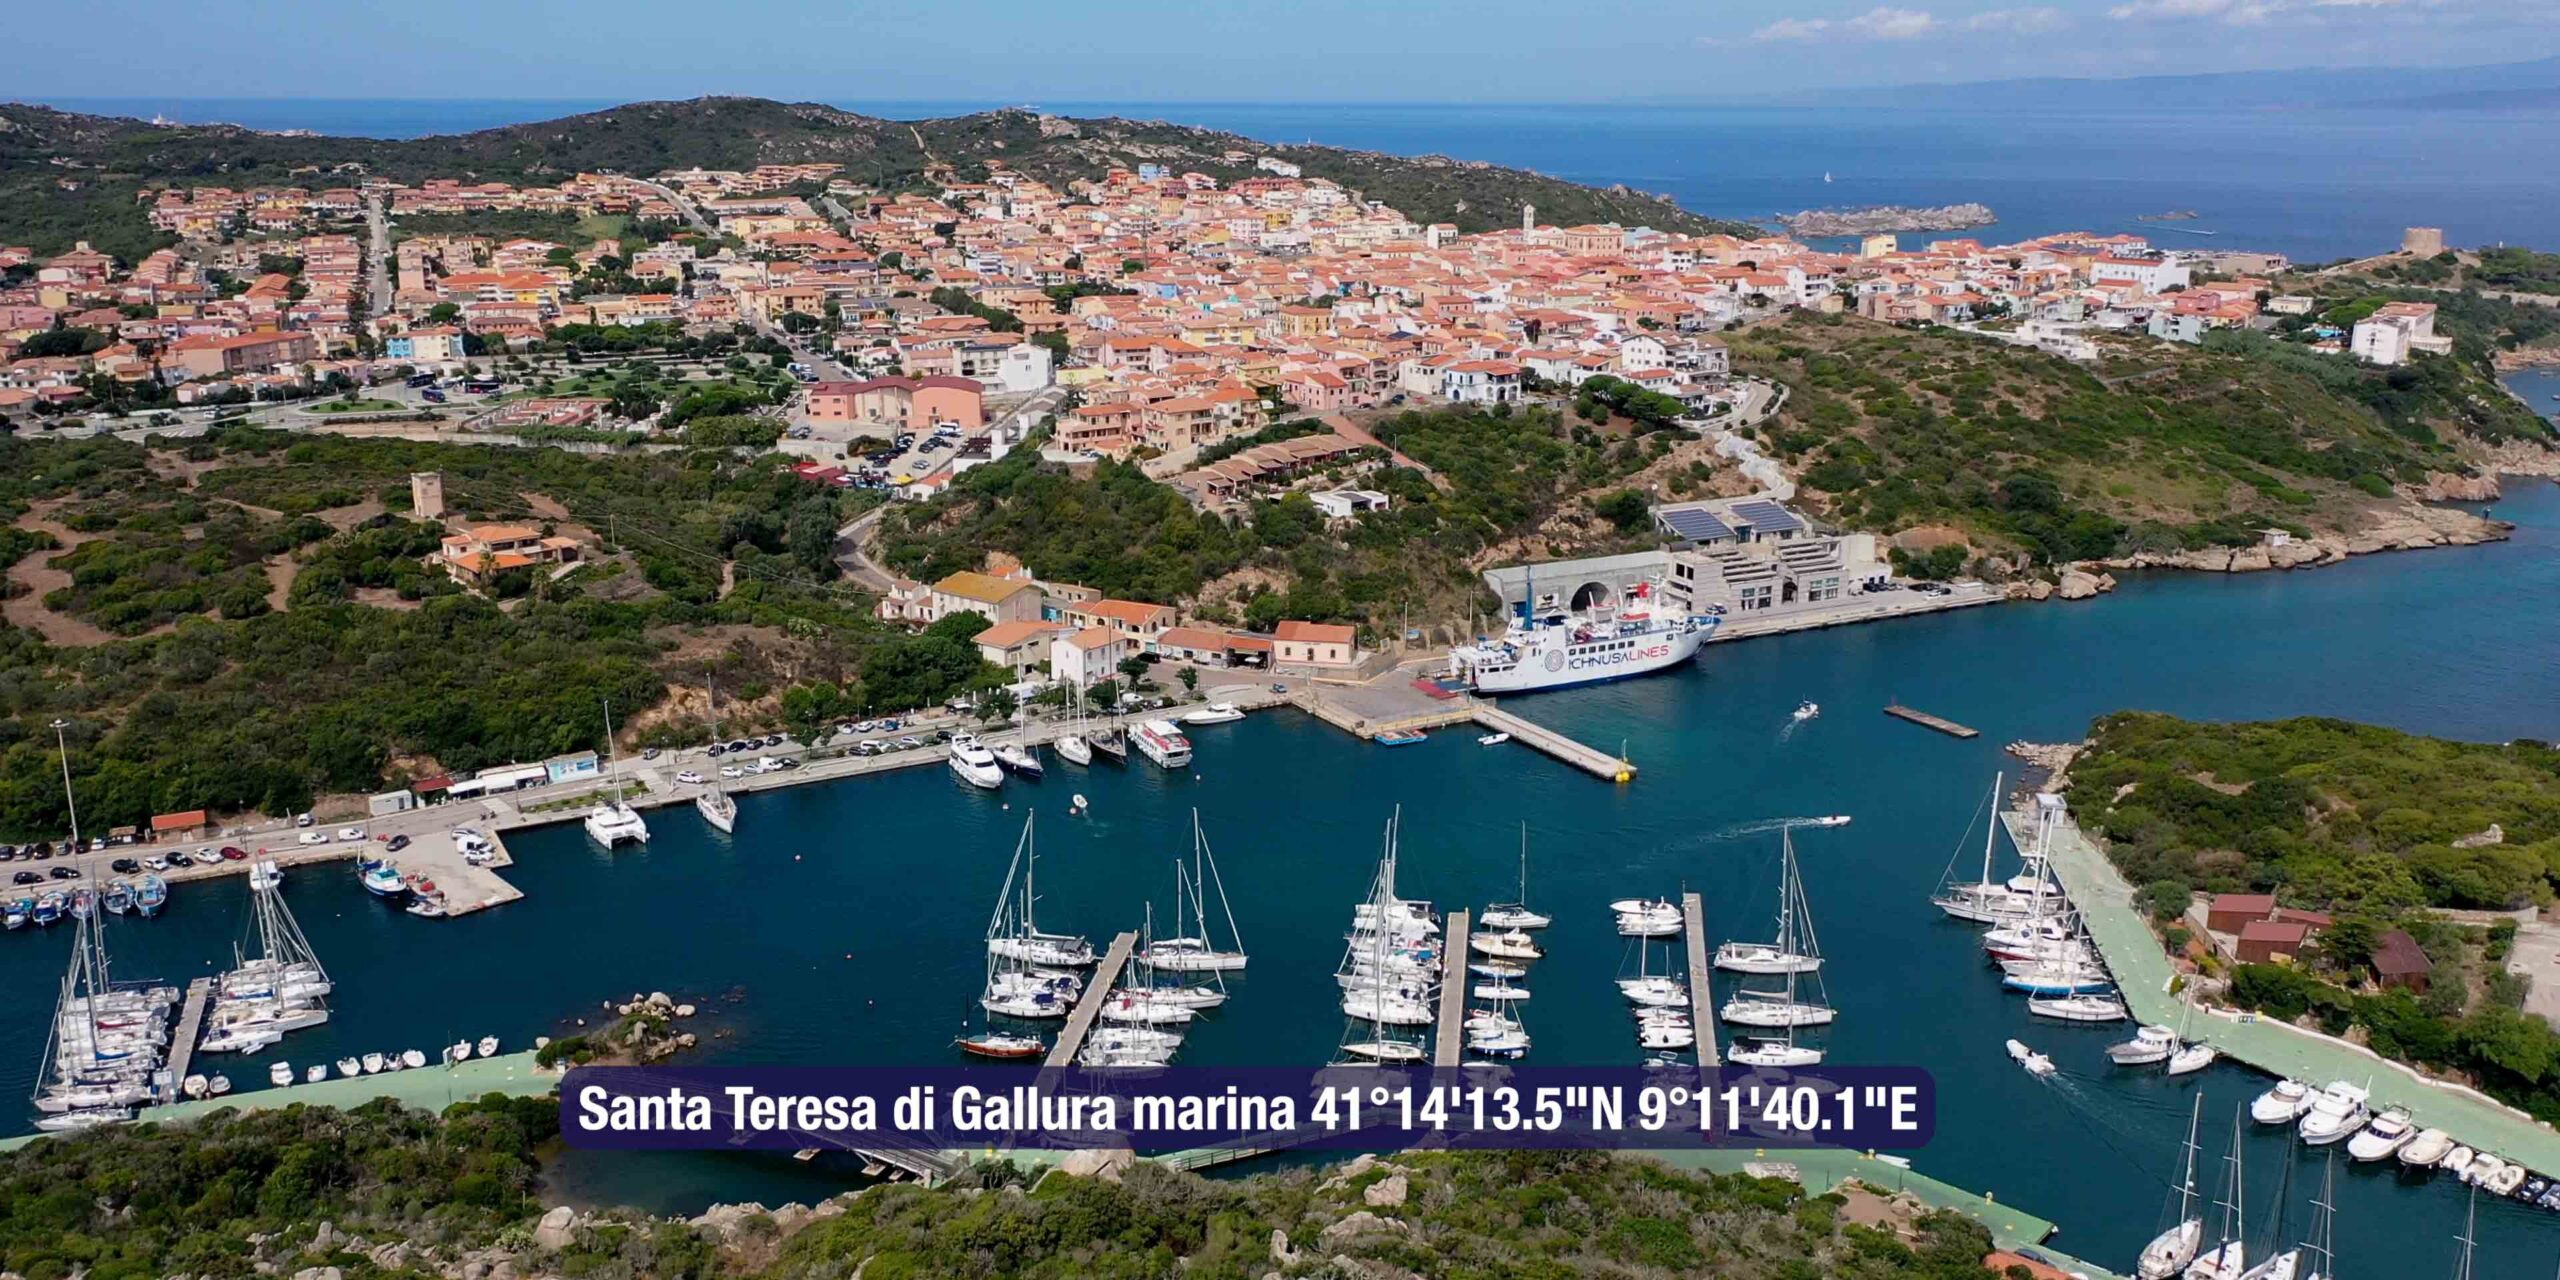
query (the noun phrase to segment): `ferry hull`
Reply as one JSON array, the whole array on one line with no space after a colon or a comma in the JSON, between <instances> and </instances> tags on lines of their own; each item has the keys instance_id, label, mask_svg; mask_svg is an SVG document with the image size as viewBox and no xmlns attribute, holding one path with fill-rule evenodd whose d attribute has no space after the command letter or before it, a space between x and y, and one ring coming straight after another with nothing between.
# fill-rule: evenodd
<instances>
[{"instance_id":1,"label":"ferry hull","mask_svg":"<svg viewBox=\"0 0 2560 1280\"><path fill-rule=\"evenodd\" d=\"M1690 661L1714 631L1717 619L1707 618L1693 626L1632 636L1633 644L1625 649L1607 649L1606 642L1573 646L1552 638L1522 656L1519 661L1490 669L1480 664L1471 668L1467 680L1475 692L1491 695L1524 694L1652 674Z\"/></svg>"}]
</instances>

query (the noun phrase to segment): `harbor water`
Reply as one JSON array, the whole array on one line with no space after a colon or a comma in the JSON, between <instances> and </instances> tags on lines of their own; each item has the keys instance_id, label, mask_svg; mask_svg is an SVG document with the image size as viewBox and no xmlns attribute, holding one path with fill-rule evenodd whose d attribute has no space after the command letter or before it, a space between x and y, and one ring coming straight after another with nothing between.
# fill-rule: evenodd
<instances>
[{"instance_id":1,"label":"harbor water","mask_svg":"<svg viewBox=\"0 0 2560 1280\"><path fill-rule=\"evenodd\" d=\"M1195 770L1053 764L1047 781L975 794L935 767L741 796L737 837L718 836L685 806L653 811L648 847L606 855L570 823L509 836L523 902L449 922L415 919L367 896L345 864L289 872L285 895L337 984L334 1020L254 1059L198 1058L252 1090L278 1057L295 1065L497 1034L508 1051L609 1018L598 1002L659 989L702 1006L700 1062L845 1063L950 1062L982 978L981 939L1023 820L1038 815L1039 925L1094 936L1136 927L1148 896L1165 922L1195 807L1216 853L1251 962L1229 1002L1189 1033L1186 1062L1310 1064L1328 1059L1343 1034L1331 975L1392 808L1404 811L1403 891L1473 908L1513 896L1521 823L1529 826L1529 903L1556 916L1523 1016L1543 1063L1635 1063L1641 1056L1609 980L1636 964L1604 906L1615 897L1701 891L1715 938L1767 937L1778 891L1776 818L1845 813L1855 822L1796 839L1838 1022L1820 1035L1835 1063L1918 1063L1939 1082L1939 1139L1913 1156L1920 1169L2063 1224L2054 1247L2120 1270L2155 1230L2193 1094L2205 1093L2205 1187L2213 1188L2230 1111L2268 1081L2230 1064L2181 1080L2108 1068L2101 1049L2124 1030L2042 1024L2001 991L1965 928L1944 921L1925 901L1947 865L1979 859L1978 808L2007 741L2075 738L2095 715L2130 706L2221 719L2327 714L2474 740L2553 736L2560 722L2560 487L2517 480L2498 513L2520 525L2514 540L2478 548L2377 556L2309 573L2129 576L2114 595L2087 603L2002 606L1710 647L1684 672L1520 700L1513 710L1638 762L1639 780L1615 787L1515 746L1484 748L1463 728L1396 750L1361 743L1292 711L1194 730ZM768 1157L567 1153L553 1189L575 1199L689 1211L716 1200L811 1198L837 1189L840 1171ZM2455 1184L2361 1166L2340 1170L2339 1244L2349 1274L2426 1273L2449 1263L2464 1200ZM108 923L117 977L186 980L224 964L247 925L243 881L180 885L162 918ZM0 1095L23 1097L32 1082L71 930L0 936ZM2481 1206L2481 1275L2545 1275L2560 1252L2560 1217L2497 1202ZM2300 1232L2319 1168L2305 1155L2280 1229L2271 1202L2291 1139L2254 1131L2248 1140L2252 1231ZM1964 742L1879 714L1898 701L1981 729ZM2011 1035L2055 1056L2060 1074L2031 1081L2002 1052ZM0 1107L0 1133L25 1132L30 1113ZM1824 710L1800 725L1789 713L1807 699Z\"/></svg>"}]
</instances>

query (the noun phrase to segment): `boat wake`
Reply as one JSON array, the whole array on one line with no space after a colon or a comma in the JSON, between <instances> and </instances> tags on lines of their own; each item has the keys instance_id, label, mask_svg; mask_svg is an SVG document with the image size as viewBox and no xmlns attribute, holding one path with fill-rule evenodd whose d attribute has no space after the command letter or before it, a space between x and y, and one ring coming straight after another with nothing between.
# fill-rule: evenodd
<instances>
[{"instance_id":1,"label":"boat wake","mask_svg":"<svg viewBox=\"0 0 2560 1280\"><path fill-rule=\"evenodd\" d=\"M1787 830L1848 825L1848 818L1839 815L1772 818L1738 823L1707 833L1700 841L1719 841L1745 838Z\"/></svg>"}]
</instances>

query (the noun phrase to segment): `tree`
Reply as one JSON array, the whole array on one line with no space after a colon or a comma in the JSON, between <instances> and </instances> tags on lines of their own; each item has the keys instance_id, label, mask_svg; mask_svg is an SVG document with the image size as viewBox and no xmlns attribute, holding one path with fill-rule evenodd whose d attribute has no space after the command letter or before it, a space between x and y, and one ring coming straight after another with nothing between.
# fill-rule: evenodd
<instances>
[{"instance_id":1,"label":"tree","mask_svg":"<svg viewBox=\"0 0 2560 1280\"><path fill-rule=\"evenodd\" d=\"M976 713L983 722L992 723L1008 720L1019 707L1019 701L1012 689L1000 687L986 691L977 698Z\"/></svg>"},{"instance_id":2,"label":"tree","mask_svg":"<svg viewBox=\"0 0 2560 1280\"><path fill-rule=\"evenodd\" d=\"M1196 666L1184 665L1179 669L1178 678L1186 693L1196 693L1199 682L1199 674Z\"/></svg>"},{"instance_id":3,"label":"tree","mask_svg":"<svg viewBox=\"0 0 2560 1280\"><path fill-rule=\"evenodd\" d=\"M1119 662L1117 669L1133 691L1149 687L1149 677L1150 666L1142 655L1133 654Z\"/></svg>"}]
</instances>

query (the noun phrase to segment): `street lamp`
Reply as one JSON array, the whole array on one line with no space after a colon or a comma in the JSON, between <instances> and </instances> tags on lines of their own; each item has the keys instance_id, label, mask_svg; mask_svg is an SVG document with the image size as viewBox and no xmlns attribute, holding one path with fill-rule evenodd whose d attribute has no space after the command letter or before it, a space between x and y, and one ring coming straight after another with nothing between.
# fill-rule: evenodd
<instances>
[{"instance_id":1,"label":"street lamp","mask_svg":"<svg viewBox=\"0 0 2560 1280\"><path fill-rule=\"evenodd\" d=\"M51 726L56 733L71 829L72 850L75 854L84 851L79 834L75 799L72 792L71 777L68 766L66 730L67 722L59 717L51 722Z\"/></svg>"}]
</instances>

